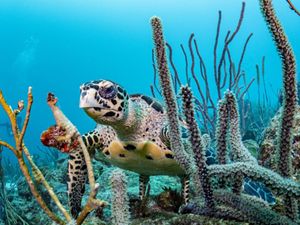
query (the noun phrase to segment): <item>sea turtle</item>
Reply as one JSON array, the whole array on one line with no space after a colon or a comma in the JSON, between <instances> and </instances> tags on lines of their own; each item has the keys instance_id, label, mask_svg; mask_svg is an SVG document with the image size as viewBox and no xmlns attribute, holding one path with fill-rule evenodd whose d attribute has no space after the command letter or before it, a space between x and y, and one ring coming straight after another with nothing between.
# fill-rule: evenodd
<instances>
[{"instance_id":1,"label":"sea turtle","mask_svg":"<svg viewBox=\"0 0 300 225\"><path fill-rule=\"evenodd\" d=\"M121 86L111 81L105 80L98 80L85 83L80 87L80 106L97 124L96 128L82 137L91 155L97 160L108 162L118 167L135 172L140 174L140 198L144 198L146 186L149 180L149 176L160 175L181 176L183 181L183 197L186 203L188 200L189 180L184 171L174 158L174 153L170 147L169 134L166 110L158 101L153 98L140 94L129 95ZM68 185L69 195L69 199L72 215L76 218L80 210L81 200L84 190L86 171L85 163L81 152L70 152L69 169L69 181ZM244 190L269 202L273 201L271 193L259 184L248 179L244 184ZM216 162L213 148L207 148L207 163L212 164ZM189 147L184 121L181 119L182 136L185 148ZM55 126L50 133L58 136L64 134ZM67 144L60 142L59 147L61 150L67 152ZM51 145L58 146L57 143ZM51 139L48 138L43 141Z\"/></svg>"},{"instance_id":2,"label":"sea turtle","mask_svg":"<svg viewBox=\"0 0 300 225\"><path fill-rule=\"evenodd\" d=\"M99 124L95 130L83 136L85 142L88 147L94 149L94 155L95 159L108 161L112 164L121 168L133 171L146 176L155 175L184 175L184 171L174 159L174 154L171 150L168 140L167 119L164 109L160 103L152 98L140 94L128 95L125 89L113 82L104 80L87 82L81 86L80 107L92 118Z\"/></svg>"}]
</instances>

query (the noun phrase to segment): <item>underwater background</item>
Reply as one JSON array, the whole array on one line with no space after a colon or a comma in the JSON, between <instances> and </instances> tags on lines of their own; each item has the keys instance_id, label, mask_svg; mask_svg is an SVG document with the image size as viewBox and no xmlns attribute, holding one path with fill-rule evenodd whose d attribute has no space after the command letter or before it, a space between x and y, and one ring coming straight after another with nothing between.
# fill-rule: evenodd
<instances>
[{"instance_id":1,"label":"underwater background","mask_svg":"<svg viewBox=\"0 0 300 225\"><path fill-rule=\"evenodd\" d=\"M32 86L35 99L32 114L32 119L28 129L27 144L33 152L41 133L44 129L44 120L50 124L53 120L45 102L48 91L56 93L65 112L82 133L89 131L94 127L94 123L79 107L79 85L90 80L109 79L121 84L129 93L140 93L151 95L149 87L153 79L153 71L151 59L151 51L153 47L150 23L150 18L154 15L160 16L164 23L165 34L167 42L171 44L173 48L175 62L181 77L185 77L184 66L184 60L180 48L180 44L187 46L188 38L194 32L208 69L208 74L212 74L213 55L213 46L215 38L218 15L218 10L222 10L223 14L220 40L224 39L227 31L234 29L238 20L242 1L162 1L158 3L150 1L21 1L2 0L0 10L0 22L2 33L0 37L0 81L1 89L7 97L9 102L16 102L26 94L28 86ZM246 1L245 17L240 31L230 46L232 57L239 57L245 40L249 34L253 33L247 49L243 63L243 68L246 72L248 80L256 76L255 64L260 64L262 57L266 57L265 61L266 87L271 100L276 103L278 91L281 87L281 68L280 61L271 37L266 26L257 1ZM277 0L273 2L294 50L295 56L300 54L299 34L296 28L299 24L300 18L286 6L286 2ZM248 93L256 100L257 88L254 83ZM6 135L5 131L1 129L1 135ZM208 77L213 82L213 75Z\"/></svg>"},{"instance_id":2,"label":"underwater background","mask_svg":"<svg viewBox=\"0 0 300 225\"><path fill-rule=\"evenodd\" d=\"M239 19L242 1L236 0L228 0L224 1L212 0L208 1L202 0L166 0L162 1L136 0L119 1L115 0L67 0L63 1L55 0L0 0L0 89L3 93L8 103L16 104L21 99L26 100L27 89L31 85L34 98L30 121L25 138L26 144L31 153L39 155L43 147L40 141L40 135L46 128L55 123L51 112L46 103L47 92L54 92L59 99L59 106L82 134L94 129L95 123L79 107L79 86L88 81L103 79L111 80L119 84L131 94L140 93L151 96L150 86L153 82L152 51L153 47L152 32L150 24L150 18L155 15L161 17L164 27L165 40L173 47L173 59L181 79L186 84L185 71L185 61L180 47L181 43L188 50L188 40L192 32L195 34L199 49L206 65L209 83L211 87L211 95L216 98L217 94L214 84L213 67L213 51L218 20L218 11L222 10L222 20L220 32L220 42L218 52L220 56L224 38L228 30L234 31ZM280 58L262 15L258 0L246 0L245 14L239 31L234 40L229 46L231 55L234 60L238 61L246 40L250 33L254 33L248 44L242 64L242 69L246 75L247 82L256 78L244 97L255 105L263 94L267 94L269 101L269 106L275 108L275 113L279 105L280 90L282 86L282 68ZM274 7L293 49L296 59L300 58L300 33L299 29L300 17L290 9L286 1L273 0ZM13 143L13 137L11 131L7 126L9 122L3 111L0 109L0 139ZM265 92L261 86L259 97L257 77L257 65L261 66L263 56L265 60L264 70ZM4 150L3 158L15 163L15 157L8 151ZM25 112L21 112L20 120L24 120ZM299 2L295 1L295 8L300 8ZM48 157L44 153L39 157ZM268 116L268 121L274 114Z\"/></svg>"}]
</instances>

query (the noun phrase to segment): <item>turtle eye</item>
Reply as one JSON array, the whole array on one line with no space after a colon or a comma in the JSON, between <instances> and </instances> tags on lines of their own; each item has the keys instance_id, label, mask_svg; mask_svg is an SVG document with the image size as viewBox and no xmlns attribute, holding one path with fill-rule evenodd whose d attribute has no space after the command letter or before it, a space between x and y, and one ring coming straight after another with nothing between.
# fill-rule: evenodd
<instances>
[{"instance_id":1,"label":"turtle eye","mask_svg":"<svg viewBox=\"0 0 300 225\"><path fill-rule=\"evenodd\" d=\"M101 97L106 99L110 99L115 97L117 93L117 91L114 85L111 86L103 88L102 87L99 91L99 93Z\"/></svg>"}]
</instances>

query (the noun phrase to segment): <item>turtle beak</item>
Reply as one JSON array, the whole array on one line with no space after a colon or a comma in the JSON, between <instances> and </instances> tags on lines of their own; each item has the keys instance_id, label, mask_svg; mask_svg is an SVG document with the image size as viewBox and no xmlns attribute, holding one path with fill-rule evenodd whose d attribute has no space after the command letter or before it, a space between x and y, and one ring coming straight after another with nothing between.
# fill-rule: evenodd
<instances>
[{"instance_id":1,"label":"turtle beak","mask_svg":"<svg viewBox=\"0 0 300 225\"><path fill-rule=\"evenodd\" d=\"M79 105L80 108L84 108L99 107L99 103L98 102L95 98L95 91L93 90L84 90L86 91L81 91Z\"/></svg>"},{"instance_id":2,"label":"turtle beak","mask_svg":"<svg viewBox=\"0 0 300 225\"><path fill-rule=\"evenodd\" d=\"M80 99L79 107L82 108L87 108L91 107L91 106L88 101L81 101Z\"/></svg>"}]
</instances>

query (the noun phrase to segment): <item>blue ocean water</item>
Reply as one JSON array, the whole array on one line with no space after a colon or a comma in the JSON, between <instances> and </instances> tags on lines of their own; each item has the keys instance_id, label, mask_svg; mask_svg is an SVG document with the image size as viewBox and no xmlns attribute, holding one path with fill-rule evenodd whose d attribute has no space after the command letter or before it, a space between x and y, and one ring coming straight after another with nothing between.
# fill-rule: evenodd
<instances>
[{"instance_id":1,"label":"blue ocean water","mask_svg":"<svg viewBox=\"0 0 300 225\"><path fill-rule=\"evenodd\" d=\"M39 142L40 133L50 125L54 123L51 113L46 104L45 99L48 92L53 92L59 97L60 105L66 114L83 133L94 128L94 122L78 107L79 97L79 85L84 82L102 78L112 80L119 83L131 93L142 93L150 95L150 85L153 79L153 72L151 58L151 51L153 47L151 28L149 20L153 15L159 16L163 22L166 41L172 45L174 53L174 60L179 71L179 76L184 77L184 60L180 48L181 43L187 47L188 36L193 32L198 42L200 50L207 66L210 82L213 83L213 47L216 30L218 10L222 10L221 41L225 37L227 30L234 30L239 17L242 1L230 0L225 1L171 0L159 1L143 0L114 1L92 0L85 1L31 0L22 1L10 0L1 0L0 5L0 87L9 103L15 106L19 99L25 100L28 86L33 87L34 102L31 120L25 140L30 149L34 152ZM281 85L281 68L280 61L270 34L261 14L258 1L248 0L246 4L245 17L241 28L230 48L233 58L239 57L245 40L249 34L253 32L243 63L243 67L249 80L256 75L255 65L260 64L262 57L266 57L265 71L266 75L267 89L273 101L277 102L277 92ZM287 3L283 1L275 0L274 5L293 47L296 57L300 55L299 29L300 17L290 10ZM254 97L257 93L257 87L255 82L248 93ZM1 123L7 121L1 110L0 119ZM9 138L1 127L0 132L1 137Z\"/></svg>"}]
</instances>

